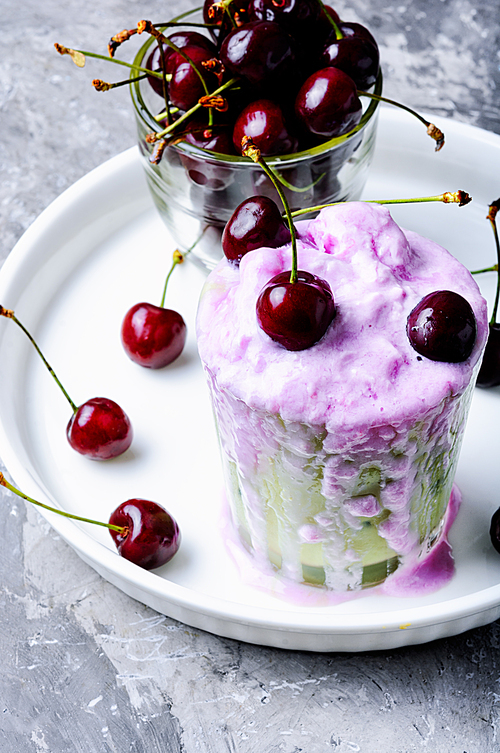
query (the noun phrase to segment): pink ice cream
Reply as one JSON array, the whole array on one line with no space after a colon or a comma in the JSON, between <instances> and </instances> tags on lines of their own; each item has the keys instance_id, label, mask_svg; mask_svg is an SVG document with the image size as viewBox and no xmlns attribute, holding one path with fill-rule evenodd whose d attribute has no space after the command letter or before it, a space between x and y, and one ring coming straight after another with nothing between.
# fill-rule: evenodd
<instances>
[{"instance_id":1,"label":"pink ice cream","mask_svg":"<svg viewBox=\"0 0 500 753\"><path fill-rule=\"evenodd\" d=\"M273 276L291 267L291 248L262 249L246 254L238 268L223 260L208 278L200 303L197 326L199 350L211 390L233 519L243 542L252 552L256 566L276 568L285 577L343 591L376 584L409 561L428 554L442 534L468 408L488 329L486 304L469 272L442 247L412 232L400 230L386 209L375 204L349 203L323 210L315 220L298 223L298 266L329 282L336 303L336 317L320 342L305 351L291 352L272 341L257 325L255 306L260 291ZM477 338L468 361L456 364L439 362L417 355L406 334L407 316L426 294L438 290L456 291L470 303L477 321Z\"/></svg>"}]
</instances>

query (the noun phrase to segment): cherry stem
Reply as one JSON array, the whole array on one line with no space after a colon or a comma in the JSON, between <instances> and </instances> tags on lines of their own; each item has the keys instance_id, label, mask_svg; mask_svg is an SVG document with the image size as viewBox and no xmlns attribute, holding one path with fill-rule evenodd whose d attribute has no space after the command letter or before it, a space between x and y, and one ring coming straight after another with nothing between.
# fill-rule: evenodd
<instances>
[{"instance_id":1,"label":"cherry stem","mask_svg":"<svg viewBox=\"0 0 500 753\"><path fill-rule=\"evenodd\" d=\"M325 177L326 173L323 173L318 176L318 178L308 185L302 187L298 187L294 185L285 179L282 174L277 174L277 177L280 183L293 192L299 193L303 193L309 191L316 185Z\"/></svg>"},{"instance_id":2,"label":"cherry stem","mask_svg":"<svg viewBox=\"0 0 500 753\"><path fill-rule=\"evenodd\" d=\"M177 26L208 29L209 30L218 28L217 24L204 23L188 22L177 20L171 20L171 21L160 23L154 23L155 28L162 28L173 27ZM180 19L189 14L199 11L204 10L201 6L198 8L181 15L176 18Z\"/></svg>"},{"instance_id":3,"label":"cherry stem","mask_svg":"<svg viewBox=\"0 0 500 753\"><path fill-rule=\"evenodd\" d=\"M436 202L449 203L456 203L462 206L468 204L472 200L469 194L460 190L455 192L446 192L440 195L403 199L369 200L363 200L363 203L374 203L382 205L389 205ZM291 215L293 218L321 210L328 207L344 204L346 202L335 202L293 211Z\"/></svg>"},{"instance_id":4,"label":"cherry stem","mask_svg":"<svg viewBox=\"0 0 500 753\"><path fill-rule=\"evenodd\" d=\"M297 255L296 232L289 205L276 173L266 162L262 156L260 151L248 136L242 139L242 154L250 158L262 168L264 172L273 184L280 198L284 208L291 236L292 256L292 265L290 279L290 283L296 283L297 279Z\"/></svg>"},{"instance_id":5,"label":"cherry stem","mask_svg":"<svg viewBox=\"0 0 500 753\"><path fill-rule=\"evenodd\" d=\"M498 272L499 270L499 266L500 265L496 264L495 265L477 270L472 270L471 273L472 275L485 273L488 272Z\"/></svg>"},{"instance_id":6,"label":"cherry stem","mask_svg":"<svg viewBox=\"0 0 500 753\"><path fill-rule=\"evenodd\" d=\"M122 527L107 523L90 519L72 514L40 502L30 497L22 492L7 481L4 475L0 471L0 485L3 486L21 498L33 504L60 515L64 517L101 526L117 532L123 536L127 535L129 531L128 527Z\"/></svg>"},{"instance_id":7,"label":"cherry stem","mask_svg":"<svg viewBox=\"0 0 500 753\"><path fill-rule=\"evenodd\" d=\"M496 223L496 215L500 207L500 198L499 198L489 206L487 218L490 222L494 235L496 245L497 257L497 284L494 304L490 324L493 325L496 323L497 313L500 296L500 272L498 272L500 265L500 243Z\"/></svg>"},{"instance_id":8,"label":"cherry stem","mask_svg":"<svg viewBox=\"0 0 500 753\"><path fill-rule=\"evenodd\" d=\"M194 248L201 239L206 231L208 227L207 225L203 230L199 236L195 241L185 252L181 252L179 249L175 249L173 253L173 261L170 269L167 275L164 286L160 307L163 308L165 303L166 293L169 280L176 266L183 263L186 257Z\"/></svg>"},{"instance_id":9,"label":"cherry stem","mask_svg":"<svg viewBox=\"0 0 500 753\"><path fill-rule=\"evenodd\" d=\"M338 40L343 38L344 36L341 30L332 17L329 12L322 0L317 0L329 22L333 28L335 32L336 38Z\"/></svg>"},{"instance_id":10,"label":"cherry stem","mask_svg":"<svg viewBox=\"0 0 500 753\"><path fill-rule=\"evenodd\" d=\"M380 95L375 94L360 90L357 91L358 96L365 96L371 99L389 104L404 110L411 114L426 126L428 135L436 141L435 151L439 151L442 147L444 145L445 139L443 132L436 126L425 119L421 115L411 108L396 101L384 97Z\"/></svg>"},{"instance_id":11,"label":"cherry stem","mask_svg":"<svg viewBox=\"0 0 500 753\"><path fill-rule=\"evenodd\" d=\"M153 76L157 78L162 78L162 74L158 72L120 60L120 59L82 50L67 48L55 43L56 50L62 55L69 54L71 51L82 55L85 57L89 57L102 60L127 67L127 68L142 72L149 76Z\"/></svg>"},{"instance_id":12,"label":"cherry stem","mask_svg":"<svg viewBox=\"0 0 500 753\"><path fill-rule=\"evenodd\" d=\"M237 28L236 20L235 20L234 16L230 7L232 4L233 0L229 0L228 2L223 2L224 8L224 12L226 12L230 20L231 24L233 28Z\"/></svg>"},{"instance_id":13,"label":"cherry stem","mask_svg":"<svg viewBox=\"0 0 500 753\"><path fill-rule=\"evenodd\" d=\"M44 356L36 342L30 333L17 318L12 310L6 309L0 305L0 316L10 319L15 322L20 329L24 332L36 350L48 370L60 388L70 405L75 415L78 409L78 408L66 391L52 368Z\"/></svg>"},{"instance_id":14,"label":"cherry stem","mask_svg":"<svg viewBox=\"0 0 500 753\"><path fill-rule=\"evenodd\" d=\"M130 84L148 78L148 74L144 74L133 78L126 79L118 82L110 83L104 81L100 79L93 79L92 84L97 91L108 91L112 89Z\"/></svg>"},{"instance_id":15,"label":"cherry stem","mask_svg":"<svg viewBox=\"0 0 500 753\"><path fill-rule=\"evenodd\" d=\"M212 25L208 24L191 22L184 22L180 24L181 21L188 16L203 11L203 6L200 6L184 12L185 13L180 14L169 21L164 23L154 24L159 28L178 25L189 26L193 26L206 28L210 28Z\"/></svg>"}]
</instances>

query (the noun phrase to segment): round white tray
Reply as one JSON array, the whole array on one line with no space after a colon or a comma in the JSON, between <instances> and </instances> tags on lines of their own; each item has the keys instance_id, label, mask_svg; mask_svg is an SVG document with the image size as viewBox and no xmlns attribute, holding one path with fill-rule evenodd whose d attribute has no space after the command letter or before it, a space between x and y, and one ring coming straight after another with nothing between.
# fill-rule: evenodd
<instances>
[{"instance_id":1,"label":"round white tray","mask_svg":"<svg viewBox=\"0 0 500 753\"><path fill-rule=\"evenodd\" d=\"M447 587L425 597L402 599L366 592L357 600L323 606L315 589L309 605L285 601L257 587L240 574L223 541L221 522L222 479L211 410L194 339L194 316L204 273L189 261L176 269L170 283L166 304L182 312L190 329L186 351L176 363L162 371L146 371L128 361L119 342L120 323L128 307L142 300L159 303L164 277L170 265L173 245L149 198L136 149L129 150L106 163L71 187L42 214L15 247L0 272L0 304L13 310L31 331L76 404L98 395L115 399L131 417L136 434L132 447L122 458L98 464L73 453L64 436L71 409L24 335L9 320L0 320L0 454L16 484L28 495L75 513L104 520L119 503L135 496L153 499L174 513L184 535L181 549L169 565L148 573L118 556L107 530L41 512L83 559L124 592L168 616L219 635L276 647L320 651L359 651L391 648L447 636L490 622L500 616L500 559L488 539L489 519L500 502L497 492L499 451L500 393L476 390L457 477L464 501L450 536L456 560L456 574ZM467 207L428 205L394 207L396 221L442 243L472 269L495 263L493 235L485 218L487 207L500 191L500 137L454 122L438 119L448 141L437 155L423 128L404 113L382 108L375 161L365 193L366 199L422 196L461 188L472 194L475 202ZM487 273L480 282L490 302L494 295L495 276Z\"/></svg>"}]
</instances>

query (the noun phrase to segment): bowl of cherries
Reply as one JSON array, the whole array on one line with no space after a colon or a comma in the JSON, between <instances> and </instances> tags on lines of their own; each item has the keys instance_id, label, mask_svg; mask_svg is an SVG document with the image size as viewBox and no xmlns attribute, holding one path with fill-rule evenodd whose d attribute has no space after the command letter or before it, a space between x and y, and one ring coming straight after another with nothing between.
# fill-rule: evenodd
<instances>
[{"instance_id":1,"label":"bowl of cherries","mask_svg":"<svg viewBox=\"0 0 500 753\"><path fill-rule=\"evenodd\" d=\"M221 258L220 242L222 231L237 205L250 196L258 195L278 200L275 187L261 169L242 154L242 139L251 138L276 173L292 209L359 198L364 186L374 150L378 100L382 87L377 42L363 25L342 21L334 10L318 0L205 0L202 10L189 12L160 26L144 20L137 26L138 33L147 32L147 39L137 53L131 73L130 86L137 124L139 147L153 199L175 242L184 250L198 240L193 256L210 268ZM124 40L119 35L111 40L111 50Z\"/></svg>"}]
</instances>

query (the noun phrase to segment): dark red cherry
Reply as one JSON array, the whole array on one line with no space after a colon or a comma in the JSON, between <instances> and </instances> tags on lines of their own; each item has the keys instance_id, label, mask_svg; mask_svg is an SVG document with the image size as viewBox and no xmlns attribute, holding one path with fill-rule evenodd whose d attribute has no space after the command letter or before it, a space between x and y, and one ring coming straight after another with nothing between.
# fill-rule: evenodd
<instances>
[{"instance_id":1,"label":"dark red cherry","mask_svg":"<svg viewBox=\"0 0 500 753\"><path fill-rule=\"evenodd\" d=\"M285 79L287 75L291 75L295 58L292 48L293 43L291 38L282 27L276 23L263 21L253 21L231 31L223 41L220 52L220 58L225 67L234 74L244 77L252 84L260 84L264 82L269 86Z\"/></svg>"},{"instance_id":2,"label":"dark red cherry","mask_svg":"<svg viewBox=\"0 0 500 753\"><path fill-rule=\"evenodd\" d=\"M320 17L322 9L317 0L250 0L248 7L248 21L256 20L276 22L293 36L299 36L309 31Z\"/></svg>"},{"instance_id":3,"label":"dark red cherry","mask_svg":"<svg viewBox=\"0 0 500 753\"><path fill-rule=\"evenodd\" d=\"M310 133L329 139L346 133L353 129L360 121L362 112L362 106L357 94L356 85L350 77L338 68L328 67L319 70L312 74L304 83L298 93L295 104L295 111L298 118L305 126Z\"/></svg>"},{"instance_id":4,"label":"dark red cherry","mask_svg":"<svg viewBox=\"0 0 500 753\"><path fill-rule=\"evenodd\" d=\"M328 24L328 31L330 32L333 28L329 20L326 15L325 11L322 8L319 18L319 22L321 23L321 27L326 29ZM337 25L341 23L340 17L336 11L329 5L325 5L325 8L328 12L330 16Z\"/></svg>"},{"instance_id":5,"label":"dark red cherry","mask_svg":"<svg viewBox=\"0 0 500 753\"><path fill-rule=\"evenodd\" d=\"M182 352L186 339L186 326L183 318L178 312L147 303L140 303L133 306L127 313L124 318L121 329L121 339L125 351L131 360L140 365L147 368L157 369L162 368L173 362Z\"/></svg>"},{"instance_id":6,"label":"dark red cherry","mask_svg":"<svg viewBox=\"0 0 500 753\"><path fill-rule=\"evenodd\" d=\"M477 385L484 388L491 388L500 385L500 323L489 324L489 333L485 349L481 366L478 374Z\"/></svg>"},{"instance_id":7,"label":"dark red cherry","mask_svg":"<svg viewBox=\"0 0 500 753\"><path fill-rule=\"evenodd\" d=\"M322 338L335 316L335 307L332 293L328 283L309 272L298 270L296 283L290 283L290 272L282 272L271 279L260 293L256 307L258 324L269 337L291 351L297 351L309 348Z\"/></svg>"},{"instance_id":8,"label":"dark red cherry","mask_svg":"<svg viewBox=\"0 0 500 753\"><path fill-rule=\"evenodd\" d=\"M110 530L111 535L121 556L145 569L151 570L159 567L170 561L179 549L181 538L179 527L173 517L163 508L152 501L141 499L130 499L114 510L109 519L109 524L127 528L124 533Z\"/></svg>"},{"instance_id":9,"label":"dark red cherry","mask_svg":"<svg viewBox=\"0 0 500 753\"><path fill-rule=\"evenodd\" d=\"M214 191L221 191L233 182L234 176L230 168L214 158L205 160L196 155L192 156L182 151L180 158L190 180L195 184ZM210 127L204 126L197 126L192 130L186 133L184 137L185 141L199 148L222 154L234 155L235 151L232 139L232 129L221 127Z\"/></svg>"},{"instance_id":10,"label":"dark red cherry","mask_svg":"<svg viewBox=\"0 0 500 753\"><path fill-rule=\"evenodd\" d=\"M375 84L379 71L380 58L377 43L369 31L359 24L353 23L341 23L340 28L344 36L340 39L336 39L335 32L331 33L326 43L319 62L322 67L331 65L342 70L353 79L358 89L366 90Z\"/></svg>"},{"instance_id":11,"label":"dark red cherry","mask_svg":"<svg viewBox=\"0 0 500 753\"><path fill-rule=\"evenodd\" d=\"M206 127L197 127L187 132L184 137L187 142L199 148L219 153L235 155L235 151L230 131L226 128L220 127Z\"/></svg>"},{"instance_id":12,"label":"dark red cherry","mask_svg":"<svg viewBox=\"0 0 500 753\"><path fill-rule=\"evenodd\" d=\"M493 546L498 553L500 553L500 507L494 513L491 519L490 530L490 539Z\"/></svg>"},{"instance_id":13,"label":"dark red cherry","mask_svg":"<svg viewBox=\"0 0 500 753\"><path fill-rule=\"evenodd\" d=\"M297 138L289 133L281 108L271 100L265 99L259 99L251 103L241 111L234 125L233 138L235 149L241 154L241 146L243 137L249 137L260 150L263 156L292 153L296 151L298 144Z\"/></svg>"},{"instance_id":14,"label":"dark red cherry","mask_svg":"<svg viewBox=\"0 0 500 753\"><path fill-rule=\"evenodd\" d=\"M332 35L333 29L332 25L322 9L311 36L311 42L313 43L312 56L316 60L327 40ZM337 12L329 5L325 6L334 22L338 25L340 24L340 18ZM313 65L313 70L319 66L313 64Z\"/></svg>"},{"instance_id":15,"label":"dark red cherry","mask_svg":"<svg viewBox=\"0 0 500 753\"><path fill-rule=\"evenodd\" d=\"M471 355L476 338L477 326L473 311L467 300L457 293L446 290L431 293L423 298L410 314L407 321L407 333L411 346L421 355L435 361L457 363L465 361Z\"/></svg>"},{"instance_id":16,"label":"dark red cherry","mask_svg":"<svg viewBox=\"0 0 500 753\"><path fill-rule=\"evenodd\" d=\"M212 41L198 32L194 31L180 31L167 36L179 49L183 49L188 46L194 46L200 49L205 49L210 58L216 56L216 48ZM160 56L160 49L156 45L146 61L145 67L154 71L161 71L163 67ZM176 58L176 51L171 47L165 44L163 47L163 60L166 64L166 74L172 73ZM150 76L148 81L154 90L161 96L163 96L163 80Z\"/></svg>"},{"instance_id":17,"label":"dark red cherry","mask_svg":"<svg viewBox=\"0 0 500 753\"><path fill-rule=\"evenodd\" d=\"M81 454L92 459L101 460L117 457L129 448L133 437L133 431L129 418L118 404L110 399L97 397L89 400L80 406L69 421L66 431L68 440L72 448Z\"/></svg>"},{"instance_id":18,"label":"dark red cherry","mask_svg":"<svg viewBox=\"0 0 500 753\"><path fill-rule=\"evenodd\" d=\"M237 207L224 229L222 237L222 248L227 259L238 264L245 254L257 248L263 247L276 248L290 242L290 231L275 202L266 196L254 196L245 200Z\"/></svg>"},{"instance_id":19,"label":"dark red cherry","mask_svg":"<svg viewBox=\"0 0 500 753\"><path fill-rule=\"evenodd\" d=\"M172 77L169 84L169 94L172 104L182 110L190 110L205 93L201 79L194 69L193 65L176 52L172 62L171 73ZM212 58L212 54L203 48L194 46L187 46L182 50L193 62L207 84L209 92L211 86L216 80L214 75L204 69L201 63Z\"/></svg>"}]
</instances>

